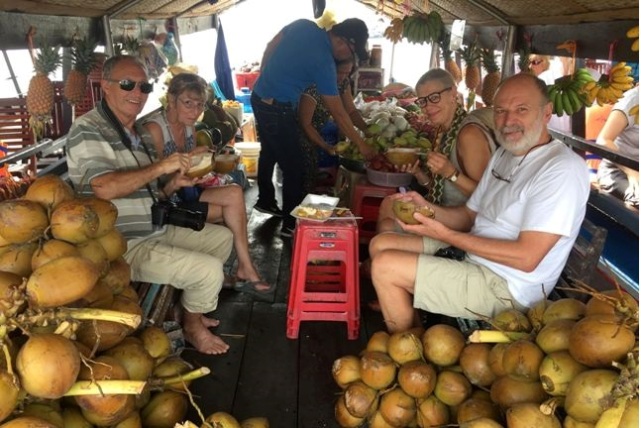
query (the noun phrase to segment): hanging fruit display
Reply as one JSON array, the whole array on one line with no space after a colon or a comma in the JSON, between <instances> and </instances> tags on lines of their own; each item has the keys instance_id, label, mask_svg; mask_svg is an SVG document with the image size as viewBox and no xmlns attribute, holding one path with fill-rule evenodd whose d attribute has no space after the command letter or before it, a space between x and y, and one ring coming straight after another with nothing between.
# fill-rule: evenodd
<instances>
[{"instance_id":1,"label":"hanging fruit display","mask_svg":"<svg viewBox=\"0 0 641 428\"><path fill-rule=\"evenodd\" d=\"M87 77L96 65L97 61L94 52L97 46L97 42L86 37L85 38L74 40L71 49L71 56L72 68L69 73L64 88L64 95L68 102L73 105L79 104L85 98L87 87Z\"/></svg>"},{"instance_id":2,"label":"hanging fruit display","mask_svg":"<svg viewBox=\"0 0 641 428\"><path fill-rule=\"evenodd\" d=\"M492 106L494 95L501 80L501 73L498 64L496 60L494 48L482 48L480 51L483 66L487 73L483 79L482 84L481 98L487 107Z\"/></svg>"},{"instance_id":3,"label":"hanging fruit display","mask_svg":"<svg viewBox=\"0 0 641 428\"><path fill-rule=\"evenodd\" d=\"M448 71L452 75L454 79L457 84L462 80L462 73L460 68L456 62L452 57L452 52L450 49L450 45L451 33L444 30L443 34L439 42L444 63L444 69Z\"/></svg>"},{"instance_id":4,"label":"hanging fruit display","mask_svg":"<svg viewBox=\"0 0 641 428\"><path fill-rule=\"evenodd\" d=\"M548 96L553 108L553 113L560 117L565 114L570 115L574 114L586 106L592 105L583 88L595 82L592 76L588 70L584 68L579 68L571 75L561 77L555 80L554 84L548 86Z\"/></svg>"},{"instance_id":5,"label":"hanging fruit display","mask_svg":"<svg viewBox=\"0 0 641 428\"><path fill-rule=\"evenodd\" d=\"M607 104L614 104L622 97L624 92L634 87L634 79L630 74L632 68L624 62L620 62L611 68L609 73L602 75L598 81L587 82L582 89L587 96L587 102L591 105L595 100L601 106Z\"/></svg>"},{"instance_id":6,"label":"hanging fruit display","mask_svg":"<svg viewBox=\"0 0 641 428\"><path fill-rule=\"evenodd\" d=\"M393 20L384 32L386 38L394 42L399 42L403 36L409 42L414 44L431 43L435 43L439 41L444 27L440 14L437 12L433 11L428 14L421 12L416 12L403 18L401 23L398 18Z\"/></svg>"},{"instance_id":7,"label":"hanging fruit display","mask_svg":"<svg viewBox=\"0 0 641 428\"><path fill-rule=\"evenodd\" d=\"M29 83L26 102L27 109L30 115L29 124L38 141L43 135L45 124L52 120L51 113L53 109L54 97L54 88L49 76L52 73L61 65L62 61L58 46L50 46L43 44L34 62L35 75L31 79Z\"/></svg>"}]
</instances>

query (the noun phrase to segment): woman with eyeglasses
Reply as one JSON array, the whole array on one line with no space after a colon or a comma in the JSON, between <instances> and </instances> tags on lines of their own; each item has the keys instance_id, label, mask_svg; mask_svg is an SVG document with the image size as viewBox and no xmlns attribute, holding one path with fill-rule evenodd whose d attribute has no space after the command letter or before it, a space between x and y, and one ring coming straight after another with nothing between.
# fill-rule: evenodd
<instances>
[{"instance_id":1,"label":"woman with eyeglasses","mask_svg":"<svg viewBox=\"0 0 641 428\"><path fill-rule=\"evenodd\" d=\"M151 135L160 157L166 157L177 152L199 154L207 152L208 147L197 147L195 141L195 124L205 109L208 96L209 86L202 77L191 73L181 73L172 78L167 91L167 106L144 119L143 125ZM196 186L177 193L177 197L186 202L195 201L205 202L209 205L207 222L212 223L224 223L233 233L235 248L238 260L238 267L234 279L228 279L224 286L253 294L260 298L273 291L273 286L261 279L252 262L248 248L246 207L242 188L235 184L204 188Z\"/></svg>"},{"instance_id":2,"label":"woman with eyeglasses","mask_svg":"<svg viewBox=\"0 0 641 428\"><path fill-rule=\"evenodd\" d=\"M298 114L299 124L302 130L301 139L306 165L306 171L304 183L304 188L307 193L313 193L319 170L318 164L321 156L321 150L326 152L330 156L336 156L335 148L332 144L338 142L339 132L338 128L330 113L323 103L320 95L317 90L316 85L312 85L305 90L301 96L299 103ZM350 79L356 69L356 63L354 57L346 60L336 61L337 80L340 97L345 110L356 127L365 133L367 132L367 125L354 103Z\"/></svg>"},{"instance_id":3,"label":"woman with eyeglasses","mask_svg":"<svg viewBox=\"0 0 641 428\"><path fill-rule=\"evenodd\" d=\"M432 69L423 75L416 84L416 103L438 131L432 150L427 154L425 164L421 165L420 160L413 164L401 167L401 171L412 173L417 181L426 191L426 199L435 204L445 206L456 206L464 204L475 189L496 147L493 132L492 114L490 109L481 109L468 114L458 102L455 80L450 73L442 69ZM381 205L377 229L379 232L396 230L395 218L391 208L391 198L386 198Z\"/></svg>"}]
</instances>

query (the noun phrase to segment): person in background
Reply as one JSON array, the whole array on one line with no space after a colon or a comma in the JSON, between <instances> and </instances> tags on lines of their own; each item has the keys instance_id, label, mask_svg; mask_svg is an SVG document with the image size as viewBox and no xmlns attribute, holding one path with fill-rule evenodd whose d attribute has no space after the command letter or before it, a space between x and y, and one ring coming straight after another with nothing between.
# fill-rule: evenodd
<instances>
[{"instance_id":1,"label":"person in background","mask_svg":"<svg viewBox=\"0 0 641 428\"><path fill-rule=\"evenodd\" d=\"M280 235L285 238L291 237L295 224L295 218L289 213L304 199L304 185L305 163L300 161L303 157L297 111L301 95L305 89L314 83L323 101L341 132L357 146L366 159L372 159L376 154L375 150L367 145L357 131L345 109L338 90L335 61L346 60L357 56L359 61L367 59L368 28L361 19L352 18L336 24L328 31L322 29L313 21L301 19L288 24L268 43L261 62L261 72L254 86L251 101L261 145L257 180L259 188L258 199L254 208L261 212L284 217ZM272 177L276 162L283 173L283 206L282 211L277 205Z\"/></svg>"},{"instance_id":2,"label":"person in background","mask_svg":"<svg viewBox=\"0 0 641 428\"><path fill-rule=\"evenodd\" d=\"M167 91L167 103L165 107L146 117L142 123L152 137L155 147L161 158L166 158L175 153L198 154L210 156L208 147L197 147L195 140L195 124L205 109L208 96L208 84L202 77L191 73L181 73L172 78ZM266 297L273 291L271 285L262 280L252 262L249 251L246 208L242 186L234 184L204 188L196 186L182 189L175 195L175 199L187 202L201 201L209 205L207 221L211 223L223 223L233 232L234 246L238 261L238 265L234 280L229 285L239 291L246 291L258 297Z\"/></svg>"},{"instance_id":3,"label":"person in background","mask_svg":"<svg viewBox=\"0 0 641 428\"><path fill-rule=\"evenodd\" d=\"M420 206L433 208L435 219L414 213L418 226L397 222L406 234L388 233L376 235L369 244L372 258L372 279L381 307L385 322L390 332L402 332L421 323L415 308L456 317L474 318L490 317L507 308L527 309L547 297L556 284L579 232L585 213L589 190L589 174L583 159L560 141L551 138L546 125L552 113L545 83L531 74L521 73L503 80L493 102L495 130L501 148L494 153L474 192L463 206L444 207L431 203L416 192L398 195L396 199L409 200ZM436 250L453 245L467 253L463 261L433 257Z\"/></svg>"},{"instance_id":4,"label":"person in background","mask_svg":"<svg viewBox=\"0 0 641 428\"><path fill-rule=\"evenodd\" d=\"M226 353L230 346L208 329L219 325L219 321L203 315L216 309L223 280L223 265L232 251L232 233L223 226L207 224L199 231L172 225L152 225L152 202L169 197L182 187L193 186L196 182L185 175L191 166L190 154L176 153L157 161L155 148L147 133L135 122L153 88L144 65L138 58L130 56L114 56L105 61L101 83L104 98L97 107L74 121L67 136L67 160L69 177L80 195L92 195L113 202L119 210L116 226L126 239L128 248L124 257L131 267L132 280L152 283L169 284L182 290L181 301L183 309L182 323L185 339L201 352L208 354ZM159 179L166 175L170 176L163 186L159 186Z\"/></svg>"},{"instance_id":5,"label":"person in background","mask_svg":"<svg viewBox=\"0 0 641 428\"><path fill-rule=\"evenodd\" d=\"M624 95L614 106L597 138L597 143L628 157L639 160L639 129L637 117L629 113L632 108L639 105L639 85L627 91ZM599 165L597 173L597 180L601 191L611 194L622 200L627 204L639 208L639 172L635 170L613 162L604 158Z\"/></svg>"},{"instance_id":6,"label":"person in background","mask_svg":"<svg viewBox=\"0 0 641 428\"><path fill-rule=\"evenodd\" d=\"M490 158L496 147L494 135L491 109L476 110L469 114L463 109L457 100L456 83L451 74L443 69L432 69L424 74L416 84L417 103L432 124L440 130L436 140L433 144L433 150L428 152L424 171L420 165L420 160L413 164L401 167L401 171L412 173L419 184L427 190L426 197L432 203L445 206L456 206L464 204L475 189L485 170ZM377 233L398 230L392 208L394 197L388 196L382 201L377 226Z\"/></svg>"},{"instance_id":7,"label":"person in background","mask_svg":"<svg viewBox=\"0 0 641 428\"><path fill-rule=\"evenodd\" d=\"M318 173L319 150L324 150L330 156L336 156L334 145L326 140L328 134L334 144L338 141L339 135L338 128L326 107L324 105L315 85L312 85L302 93L298 110L299 123L302 130L301 139L304 149L306 165L305 184L305 193L313 193ZM367 125L354 103L350 79L356 68L354 57L346 60L336 62L337 79L339 87L339 94L345 109L355 126L365 134L367 133Z\"/></svg>"}]
</instances>

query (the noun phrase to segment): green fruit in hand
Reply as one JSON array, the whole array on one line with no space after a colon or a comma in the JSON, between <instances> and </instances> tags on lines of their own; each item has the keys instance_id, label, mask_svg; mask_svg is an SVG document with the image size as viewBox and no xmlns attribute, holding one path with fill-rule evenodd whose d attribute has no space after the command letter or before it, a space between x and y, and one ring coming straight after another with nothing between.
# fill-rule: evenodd
<instances>
[{"instance_id":1,"label":"green fruit in hand","mask_svg":"<svg viewBox=\"0 0 641 428\"><path fill-rule=\"evenodd\" d=\"M341 141L336 144L335 149L336 153L340 153L339 154L346 152L347 150L350 146L350 142L348 141Z\"/></svg>"}]
</instances>

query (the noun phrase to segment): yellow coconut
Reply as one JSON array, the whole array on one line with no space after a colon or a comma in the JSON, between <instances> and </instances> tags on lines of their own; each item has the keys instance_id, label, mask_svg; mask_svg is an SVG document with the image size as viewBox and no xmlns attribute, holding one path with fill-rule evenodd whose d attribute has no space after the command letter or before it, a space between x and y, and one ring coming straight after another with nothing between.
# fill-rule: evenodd
<instances>
[{"instance_id":1,"label":"yellow coconut","mask_svg":"<svg viewBox=\"0 0 641 428\"><path fill-rule=\"evenodd\" d=\"M22 277L28 277L32 272L31 260L37 248L37 243L31 242L32 243L16 244L10 245L9 249L0 256L0 271L13 273Z\"/></svg>"},{"instance_id":2,"label":"yellow coconut","mask_svg":"<svg viewBox=\"0 0 641 428\"><path fill-rule=\"evenodd\" d=\"M362 381L373 389L380 390L385 388L392 384L396 378L396 373L397 369L395 363L388 354L376 351L365 351L361 357L360 372Z\"/></svg>"},{"instance_id":3,"label":"yellow coconut","mask_svg":"<svg viewBox=\"0 0 641 428\"><path fill-rule=\"evenodd\" d=\"M76 406L66 405L62 410L62 415L65 428L93 428L93 426L82 414L80 408Z\"/></svg>"},{"instance_id":4,"label":"yellow coconut","mask_svg":"<svg viewBox=\"0 0 641 428\"><path fill-rule=\"evenodd\" d=\"M88 199L74 199L60 203L51 214L51 233L54 238L75 244L81 243L93 238L97 237L101 220Z\"/></svg>"},{"instance_id":5,"label":"yellow coconut","mask_svg":"<svg viewBox=\"0 0 641 428\"><path fill-rule=\"evenodd\" d=\"M145 348L141 340L135 337L129 336L117 345L105 351L103 355L113 356L126 370L130 380L147 380L150 376L154 368L155 361Z\"/></svg>"},{"instance_id":6,"label":"yellow coconut","mask_svg":"<svg viewBox=\"0 0 641 428\"><path fill-rule=\"evenodd\" d=\"M47 421L60 428L65 428L62 414L58 406L55 405L58 403L52 402L47 403L45 402L32 402L25 405L23 411L22 415L34 417Z\"/></svg>"},{"instance_id":7,"label":"yellow coconut","mask_svg":"<svg viewBox=\"0 0 641 428\"><path fill-rule=\"evenodd\" d=\"M49 211L54 209L58 204L64 201L74 199L74 191L70 185L59 176L55 175L45 175L34 180L27 189L24 199L40 203L43 207Z\"/></svg>"},{"instance_id":8,"label":"yellow coconut","mask_svg":"<svg viewBox=\"0 0 641 428\"><path fill-rule=\"evenodd\" d=\"M0 397L3 397L0 401L0 422L7 418L17 406L20 390L19 382L14 376L3 369L0 369Z\"/></svg>"},{"instance_id":9,"label":"yellow coconut","mask_svg":"<svg viewBox=\"0 0 641 428\"><path fill-rule=\"evenodd\" d=\"M169 428L173 427L178 423L184 420L186 414L188 409L188 400L186 396L178 392L166 390L152 395L148 404L142 408L140 412L143 427L156 427L160 428L165 427ZM213 426L219 426L214 423Z\"/></svg>"},{"instance_id":10,"label":"yellow coconut","mask_svg":"<svg viewBox=\"0 0 641 428\"><path fill-rule=\"evenodd\" d=\"M45 208L37 202L21 199L19 200L6 200L0 202L0 234L4 240L10 243L17 244L34 241L42 237L49 224L49 220Z\"/></svg>"},{"instance_id":11,"label":"yellow coconut","mask_svg":"<svg viewBox=\"0 0 641 428\"><path fill-rule=\"evenodd\" d=\"M69 256L56 259L36 269L31 275L27 283L27 293L30 305L34 307L47 308L65 305L78 300L93 288L99 276L99 272L94 263L83 257L75 256Z\"/></svg>"},{"instance_id":12,"label":"yellow coconut","mask_svg":"<svg viewBox=\"0 0 641 428\"><path fill-rule=\"evenodd\" d=\"M21 416L12 420L0 425L0 428L60 428L50 422L37 417L27 416Z\"/></svg>"},{"instance_id":13,"label":"yellow coconut","mask_svg":"<svg viewBox=\"0 0 641 428\"><path fill-rule=\"evenodd\" d=\"M139 332L139 337L144 347L151 357L155 359L164 358L170 355L172 351L171 341L166 332L162 328L152 325L146 327Z\"/></svg>"},{"instance_id":14,"label":"yellow coconut","mask_svg":"<svg viewBox=\"0 0 641 428\"><path fill-rule=\"evenodd\" d=\"M113 229L105 234L95 239L102 245L105 250L109 261L113 261L119 258L124 255L127 249L127 243L123 235L116 229Z\"/></svg>"},{"instance_id":15,"label":"yellow coconut","mask_svg":"<svg viewBox=\"0 0 641 428\"><path fill-rule=\"evenodd\" d=\"M109 268L109 261L107 253L101 244L95 239L89 239L89 240L76 244L76 246L81 255L94 263L98 269L100 276L104 276L107 272Z\"/></svg>"},{"instance_id":16,"label":"yellow coconut","mask_svg":"<svg viewBox=\"0 0 641 428\"><path fill-rule=\"evenodd\" d=\"M226 412L219 411L212 414L207 417L204 421L218 428L241 428L240 424L234 416Z\"/></svg>"},{"instance_id":17,"label":"yellow coconut","mask_svg":"<svg viewBox=\"0 0 641 428\"><path fill-rule=\"evenodd\" d=\"M99 223L95 236L96 238L103 236L113 230L118 216L118 209L111 201L94 197L90 197L82 200L91 207L94 212L98 215Z\"/></svg>"},{"instance_id":18,"label":"yellow coconut","mask_svg":"<svg viewBox=\"0 0 641 428\"><path fill-rule=\"evenodd\" d=\"M240 422L241 428L268 428L270 427L268 419L264 417L254 417L243 420Z\"/></svg>"},{"instance_id":19,"label":"yellow coconut","mask_svg":"<svg viewBox=\"0 0 641 428\"><path fill-rule=\"evenodd\" d=\"M75 381L80 369L80 354L72 341L60 335L54 334L33 334L19 350L16 363L17 370L20 378L22 388L34 397L53 399L60 398L69 390Z\"/></svg>"},{"instance_id":20,"label":"yellow coconut","mask_svg":"<svg viewBox=\"0 0 641 428\"><path fill-rule=\"evenodd\" d=\"M413 334L408 332L398 332L390 335L387 345L389 355L396 363L401 364L411 361L418 360L423 358L423 347L420 338Z\"/></svg>"},{"instance_id":21,"label":"yellow coconut","mask_svg":"<svg viewBox=\"0 0 641 428\"><path fill-rule=\"evenodd\" d=\"M131 279L131 268L127 261L124 258L120 257L115 260L110 261L107 273L98 280L105 283L112 289L114 294L121 294L125 288L129 287ZM138 298L137 294L134 299L135 300L139 299Z\"/></svg>"},{"instance_id":22,"label":"yellow coconut","mask_svg":"<svg viewBox=\"0 0 641 428\"><path fill-rule=\"evenodd\" d=\"M424 334L422 340L424 348L424 355L430 362L443 367L452 365L458 362L460 354L465 346L465 339L461 331L449 325L443 324L437 324L427 329Z\"/></svg>"},{"instance_id":23,"label":"yellow coconut","mask_svg":"<svg viewBox=\"0 0 641 428\"><path fill-rule=\"evenodd\" d=\"M48 262L64 256L77 256L81 254L75 246L67 242L55 239L51 239L38 246L33 255L31 261L31 266L32 270L35 270Z\"/></svg>"}]
</instances>

